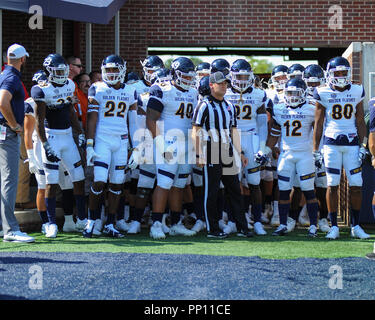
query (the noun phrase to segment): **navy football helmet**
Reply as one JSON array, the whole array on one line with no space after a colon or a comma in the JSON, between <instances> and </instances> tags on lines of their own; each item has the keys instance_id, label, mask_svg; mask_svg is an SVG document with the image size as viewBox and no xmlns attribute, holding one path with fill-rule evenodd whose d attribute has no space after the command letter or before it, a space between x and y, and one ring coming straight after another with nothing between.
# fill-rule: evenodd
<instances>
[{"instance_id":1,"label":"navy football helmet","mask_svg":"<svg viewBox=\"0 0 375 320\"><path fill-rule=\"evenodd\" d=\"M56 54L50 54L44 59L43 66L49 82L62 85L65 84L68 78L69 72L69 67L66 63L63 57L59 54L55 53Z\"/></svg>"},{"instance_id":2,"label":"navy football helmet","mask_svg":"<svg viewBox=\"0 0 375 320\"><path fill-rule=\"evenodd\" d=\"M230 65L228 61L224 59L220 58L215 60L211 63L211 73L213 73L219 71L223 73L225 75L223 76L228 76L230 71Z\"/></svg>"},{"instance_id":3,"label":"navy football helmet","mask_svg":"<svg viewBox=\"0 0 375 320\"><path fill-rule=\"evenodd\" d=\"M290 106L294 107L299 105L305 102L306 100L306 91L307 87L304 81L301 79L297 77L290 80L285 84L284 93L284 98L286 102L287 105Z\"/></svg>"},{"instance_id":4,"label":"navy football helmet","mask_svg":"<svg viewBox=\"0 0 375 320\"><path fill-rule=\"evenodd\" d=\"M274 67L271 74L271 79L273 87L277 90L283 90L287 81L287 77L288 67L284 65L279 65L275 67Z\"/></svg>"},{"instance_id":5,"label":"navy football helmet","mask_svg":"<svg viewBox=\"0 0 375 320\"><path fill-rule=\"evenodd\" d=\"M236 59L238 60L234 61L231 67L230 71L231 85L232 87L240 92L242 92L246 91L249 87L253 85L254 81L254 77L250 63L243 59Z\"/></svg>"},{"instance_id":6,"label":"navy football helmet","mask_svg":"<svg viewBox=\"0 0 375 320\"><path fill-rule=\"evenodd\" d=\"M317 87L321 86L325 84L325 78L324 71L319 65L315 64L311 64L306 67L304 72L303 75L303 79L305 82L307 86L307 90L309 95L312 95L315 87Z\"/></svg>"},{"instance_id":7,"label":"navy football helmet","mask_svg":"<svg viewBox=\"0 0 375 320\"><path fill-rule=\"evenodd\" d=\"M34 84L44 84L48 82L48 78L44 70L39 70L35 73L34 74L32 80Z\"/></svg>"},{"instance_id":8,"label":"navy football helmet","mask_svg":"<svg viewBox=\"0 0 375 320\"><path fill-rule=\"evenodd\" d=\"M133 84L140 80L140 79L137 73L135 72L129 72L126 77L126 83L129 84Z\"/></svg>"},{"instance_id":9,"label":"navy football helmet","mask_svg":"<svg viewBox=\"0 0 375 320\"><path fill-rule=\"evenodd\" d=\"M181 57L174 59L171 65L171 71L172 79L174 80L175 84L185 90L189 90L190 88L195 86L195 78L196 76L194 63L188 58L186 57Z\"/></svg>"},{"instance_id":10,"label":"navy football helmet","mask_svg":"<svg viewBox=\"0 0 375 320\"><path fill-rule=\"evenodd\" d=\"M303 66L300 64L293 64L293 65L289 67L287 72L287 76L289 80L293 78L298 77L302 79L304 70L305 70L304 66Z\"/></svg>"},{"instance_id":11,"label":"navy football helmet","mask_svg":"<svg viewBox=\"0 0 375 320\"><path fill-rule=\"evenodd\" d=\"M159 56L147 56L144 61L140 61L141 64L143 68L143 76L146 82L151 83L151 79L152 73L156 71L157 69L164 68L164 64L162 60Z\"/></svg>"},{"instance_id":12,"label":"navy football helmet","mask_svg":"<svg viewBox=\"0 0 375 320\"><path fill-rule=\"evenodd\" d=\"M211 66L208 62L203 62L199 64L198 65L195 70L197 75L197 80L199 81L201 78L210 74Z\"/></svg>"},{"instance_id":13,"label":"navy football helmet","mask_svg":"<svg viewBox=\"0 0 375 320\"><path fill-rule=\"evenodd\" d=\"M205 76L200 79L199 84L198 91L201 96L205 97L211 94L211 92L209 84L209 76Z\"/></svg>"},{"instance_id":14,"label":"navy football helmet","mask_svg":"<svg viewBox=\"0 0 375 320\"><path fill-rule=\"evenodd\" d=\"M126 72L126 63L120 56L116 55L110 55L105 58L102 62L101 68L103 81L107 83L107 84L114 85L118 83L119 82L123 83L125 78ZM112 70L117 68L117 72Z\"/></svg>"},{"instance_id":15,"label":"navy football helmet","mask_svg":"<svg viewBox=\"0 0 375 320\"><path fill-rule=\"evenodd\" d=\"M159 84L167 82L171 80L172 79L171 74L169 69L164 68L160 68L153 73L151 77L151 83L154 84Z\"/></svg>"},{"instance_id":16,"label":"navy football helmet","mask_svg":"<svg viewBox=\"0 0 375 320\"><path fill-rule=\"evenodd\" d=\"M351 67L348 61L348 60L343 57L339 56L339 57L332 58L327 64L326 73L327 82L331 85L336 86L342 88L350 84L351 84Z\"/></svg>"}]
</instances>

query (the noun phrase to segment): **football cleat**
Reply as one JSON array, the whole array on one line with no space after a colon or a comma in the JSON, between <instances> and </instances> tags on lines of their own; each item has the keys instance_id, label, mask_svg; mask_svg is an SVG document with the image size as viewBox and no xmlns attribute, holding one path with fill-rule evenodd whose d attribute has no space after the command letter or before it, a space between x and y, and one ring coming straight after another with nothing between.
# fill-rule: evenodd
<instances>
[{"instance_id":1,"label":"football cleat","mask_svg":"<svg viewBox=\"0 0 375 320\"><path fill-rule=\"evenodd\" d=\"M95 222L95 220L88 219L87 223L83 231L82 232L83 237L88 238L92 238Z\"/></svg>"},{"instance_id":2,"label":"football cleat","mask_svg":"<svg viewBox=\"0 0 375 320\"><path fill-rule=\"evenodd\" d=\"M316 237L317 235L317 227L315 225L311 225L308 230L308 236L311 237Z\"/></svg>"},{"instance_id":3,"label":"football cleat","mask_svg":"<svg viewBox=\"0 0 375 320\"><path fill-rule=\"evenodd\" d=\"M46 234L48 226L48 222L43 224L42 225L41 232L42 234Z\"/></svg>"},{"instance_id":4,"label":"football cleat","mask_svg":"<svg viewBox=\"0 0 375 320\"><path fill-rule=\"evenodd\" d=\"M63 227L63 232L75 232L77 231L76 226L73 220L73 216L71 215L67 215L69 216L64 216L65 220Z\"/></svg>"},{"instance_id":5,"label":"football cleat","mask_svg":"<svg viewBox=\"0 0 375 320\"><path fill-rule=\"evenodd\" d=\"M135 234L140 233L141 229L141 223L137 221L135 221L135 220L131 222L129 228L127 232L129 234Z\"/></svg>"},{"instance_id":6,"label":"football cleat","mask_svg":"<svg viewBox=\"0 0 375 320\"><path fill-rule=\"evenodd\" d=\"M116 222L116 228L121 231L125 232L129 232L128 231L130 227L130 224L135 221L133 221L129 224L130 223L126 223L124 219L121 219Z\"/></svg>"},{"instance_id":7,"label":"football cleat","mask_svg":"<svg viewBox=\"0 0 375 320\"><path fill-rule=\"evenodd\" d=\"M293 231L295 227L296 224L296 220L295 220L290 217L288 217L287 222L287 231L288 233Z\"/></svg>"},{"instance_id":8,"label":"football cleat","mask_svg":"<svg viewBox=\"0 0 375 320\"><path fill-rule=\"evenodd\" d=\"M223 230L224 233L228 234L228 235L232 233L236 233L237 232L237 228L235 223L231 221L228 221L228 223Z\"/></svg>"},{"instance_id":9,"label":"football cleat","mask_svg":"<svg viewBox=\"0 0 375 320\"><path fill-rule=\"evenodd\" d=\"M165 234L162 229L162 223L159 221L155 221L152 225L150 229L150 237L154 239L164 239L166 238Z\"/></svg>"},{"instance_id":10,"label":"football cleat","mask_svg":"<svg viewBox=\"0 0 375 320\"><path fill-rule=\"evenodd\" d=\"M319 229L323 232L328 233L330 230L329 224L327 219L325 218L319 220Z\"/></svg>"},{"instance_id":11,"label":"football cleat","mask_svg":"<svg viewBox=\"0 0 375 320\"><path fill-rule=\"evenodd\" d=\"M210 232L207 234L207 238L219 239L223 239L228 237L228 234L227 234L223 232Z\"/></svg>"},{"instance_id":12,"label":"football cleat","mask_svg":"<svg viewBox=\"0 0 375 320\"><path fill-rule=\"evenodd\" d=\"M220 221L219 219L219 227L221 230L225 230L224 229L227 225L222 218Z\"/></svg>"},{"instance_id":13,"label":"football cleat","mask_svg":"<svg viewBox=\"0 0 375 320\"><path fill-rule=\"evenodd\" d=\"M85 227L87 223L87 219L79 220L81 219L77 218L76 226L76 230L79 231L83 231L83 230Z\"/></svg>"},{"instance_id":14,"label":"football cleat","mask_svg":"<svg viewBox=\"0 0 375 320\"><path fill-rule=\"evenodd\" d=\"M327 239L333 240L339 238L339 228L336 226L332 226L330 229L330 230L326 236Z\"/></svg>"},{"instance_id":15,"label":"football cleat","mask_svg":"<svg viewBox=\"0 0 375 320\"><path fill-rule=\"evenodd\" d=\"M192 236L196 235L196 232L192 230L187 229L183 224L176 224L172 226L171 226L169 234L172 236L176 236L180 235L185 236Z\"/></svg>"},{"instance_id":16,"label":"football cleat","mask_svg":"<svg viewBox=\"0 0 375 320\"><path fill-rule=\"evenodd\" d=\"M125 236L119 232L113 225L114 224L108 224L104 226L103 233L108 236L114 238L122 238Z\"/></svg>"},{"instance_id":17,"label":"football cleat","mask_svg":"<svg viewBox=\"0 0 375 320\"><path fill-rule=\"evenodd\" d=\"M192 228L191 230L196 232L197 233L205 229L206 227L206 225L202 220L198 219L195 224Z\"/></svg>"},{"instance_id":18,"label":"football cleat","mask_svg":"<svg viewBox=\"0 0 375 320\"><path fill-rule=\"evenodd\" d=\"M359 225L355 225L357 226L351 228L351 237L362 239L366 239L370 238L370 235L364 232L364 231Z\"/></svg>"},{"instance_id":19,"label":"football cleat","mask_svg":"<svg viewBox=\"0 0 375 320\"><path fill-rule=\"evenodd\" d=\"M58 228L56 224L48 224L46 231L46 232L45 236L48 238L56 238L58 232Z\"/></svg>"},{"instance_id":20,"label":"football cleat","mask_svg":"<svg viewBox=\"0 0 375 320\"><path fill-rule=\"evenodd\" d=\"M241 231L237 233L237 236L240 237L246 237L248 238L253 237L253 233L249 230L247 231Z\"/></svg>"},{"instance_id":21,"label":"football cleat","mask_svg":"<svg viewBox=\"0 0 375 320\"><path fill-rule=\"evenodd\" d=\"M274 236L282 236L287 234L287 226L282 224L280 224L278 228L271 234Z\"/></svg>"},{"instance_id":22,"label":"football cleat","mask_svg":"<svg viewBox=\"0 0 375 320\"><path fill-rule=\"evenodd\" d=\"M267 233L264 229L262 223L258 222L257 221L254 225L254 231L256 235L266 235Z\"/></svg>"}]
</instances>

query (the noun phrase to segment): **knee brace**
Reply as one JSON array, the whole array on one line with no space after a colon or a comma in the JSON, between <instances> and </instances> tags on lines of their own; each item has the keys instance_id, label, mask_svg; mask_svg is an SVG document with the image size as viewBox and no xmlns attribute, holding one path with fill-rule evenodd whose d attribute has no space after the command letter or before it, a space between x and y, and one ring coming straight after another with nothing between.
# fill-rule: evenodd
<instances>
[{"instance_id":1,"label":"knee brace","mask_svg":"<svg viewBox=\"0 0 375 320\"><path fill-rule=\"evenodd\" d=\"M283 200L288 201L290 200L290 194L291 190L280 190L279 193L279 200Z\"/></svg>"},{"instance_id":2,"label":"knee brace","mask_svg":"<svg viewBox=\"0 0 375 320\"><path fill-rule=\"evenodd\" d=\"M316 198L315 195L315 194L314 190L311 190L307 191L303 191L303 193L306 199L306 201L312 200Z\"/></svg>"}]
</instances>

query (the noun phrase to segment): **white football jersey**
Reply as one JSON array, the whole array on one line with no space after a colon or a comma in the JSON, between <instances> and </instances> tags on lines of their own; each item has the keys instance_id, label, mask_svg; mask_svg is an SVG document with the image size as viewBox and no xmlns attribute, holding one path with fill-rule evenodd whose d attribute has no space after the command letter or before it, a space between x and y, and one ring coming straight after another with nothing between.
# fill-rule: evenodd
<instances>
[{"instance_id":1,"label":"white football jersey","mask_svg":"<svg viewBox=\"0 0 375 320\"><path fill-rule=\"evenodd\" d=\"M319 87L314 91L314 99L320 103L325 109L325 114L326 126L324 131L324 135L329 138L336 139L338 135L346 135L350 143L357 135L357 130L355 122L356 120L355 114L357 105L364 99L365 93L363 85L351 84L345 91L341 92L333 89L329 86Z\"/></svg>"},{"instance_id":2,"label":"white football jersey","mask_svg":"<svg viewBox=\"0 0 375 320\"><path fill-rule=\"evenodd\" d=\"M60 87L48 82L43 84L34 85L31 90L31 95L35 102L41 101L45 103L47 107L45 117L45 127L52 129L66 129L71 127L70 112L71 106L70 102L75 90L76 86L72 80L68 79L65 85Z\"/></svg>"},{"instance_id":3,"label":"white football jersey","mask_svg":"<svg viewBox=\"0 0 375 320\"><path fill-rule=\"evenodd\" d=\"M192 115L198 101L198 93L195 88L191 88L187 91L181 91L169 82L158 85L153 85L150 90L150 96L147 108L155 109L161 113L159 120L160 125L159 126L160 130L166 134L170 129L178 129L182 131L187 135L192 126Z\"/></svg>"},{"instance_id":4,"label":"white football jersey","mask_svg":"<svg viewBox=\"0 0 375 320\"><path fill-rule=\"evenodd\" d=\"M275 105L274 104L272 117L281 128L281 143L283 150L302 151L312 152L313 132L313 126L315 119L315 106L311 104L306 103L297 108L287 107L284 103Z\"/></svg>"},{"instance_id":5,"label":"white football jersey","mask_svg":"<svg viewBox=\"0 0 375 320\"><path fill-rule=\"evenodd\" d=\"M236 112L237 120L237 129L244 131L250 131L257 130L257 124L256 120L257 116L257 110L267 101L267 97L265 92L258 88L251 87L249 90L242 94L242 99L240 94L231 88L227 90L226 94L224 97L227 101L231 102L235 108Z\"/></svg>"},{"instance_id":6,"label":"white football jersey","mask_svg":"<svg viewBox=\"0 0 375 320\"><path fill-rule=\"evenodd\" d=\"M142 80L140 80L132 84L128 84L128 86L132 87L136 90L138 95L139 95L143 93L148 92L150 88L150 86L146 85L144 81Z\"/></svg>"},{"instance_id":7,"label":"white football jersey","mask_svg":"<svg viewBox=\"0 0 375 320\"><path fill-rule=\"evenodd\" d=\"M128 133L127 118L128 111L130 106L137 102L137 91L132 87L124 84L117 90L103 82L96 82L89 88L88 97L98 102L98 117L96 131L96 135L103 133L105 134L118 135L124 135Z\"/></svg>"}]
</instances>

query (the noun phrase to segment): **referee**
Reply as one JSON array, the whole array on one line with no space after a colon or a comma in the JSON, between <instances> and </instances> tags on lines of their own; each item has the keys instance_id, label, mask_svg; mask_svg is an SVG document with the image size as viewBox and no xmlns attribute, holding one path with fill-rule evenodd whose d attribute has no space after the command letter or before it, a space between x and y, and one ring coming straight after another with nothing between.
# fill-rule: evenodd
<instances>
[{"instance_id":1,"label":"referee","mask_svg":"<svg viewBox=\"0 0 375 320\"><path fill-rule=\"evenodd\" d=\"M208 234L207 238L225 238L229 235L220 231L219 227L219 223L221 213L217 211L217 196L219 192L220 181L223 182L225 189L229 196L233 216L235 220L238 232L237 236L250 237L254 234L248 229L246 218L242 210L242 200L239 177L239 169L234 160L241 150L239 135L236 128L236 118L233 105L224 99L227 88L227 80L221 71L210 74L209 83L211 94L201 102L194 111L192 137L196 147L196 162L197 166L203 168L204 208ZM246 166L248 159L241 153L241 159L242 165Z\"/></svg>"}]
</instances>

